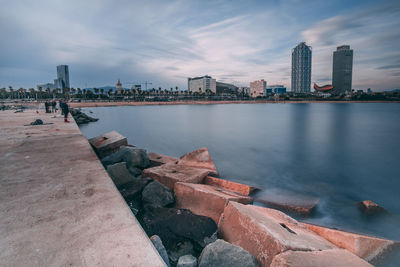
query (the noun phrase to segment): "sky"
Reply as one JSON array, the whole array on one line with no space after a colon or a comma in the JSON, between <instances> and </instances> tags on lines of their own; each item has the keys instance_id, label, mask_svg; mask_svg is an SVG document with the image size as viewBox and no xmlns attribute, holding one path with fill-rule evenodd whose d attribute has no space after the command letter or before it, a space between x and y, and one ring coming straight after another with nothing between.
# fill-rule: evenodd
<instances>
[{"instance_id":1,"label":"sky","mask_svg":"<svg viewBox=\"0 0 400 267\"><path fill-rule=\"evenodd\" d=\"M333 1L267 0L261 1L245 0L241 1L203 0L151 0L143 1L121 0L39 0L35 1L15 0L0 0L0 87L28 88L52 81L56 78L56 66L62 64L69 65L71 87L80 88L114 85L119 77L124 87L151 81L150 88L169 88L177 86L182 89L187 89L187 77L210 75L218 81L232 83L238 86L248 86L251 80L265 79L268 85L283 84L290 90L291 70L291 49L303 41L312 47L312 82L322 85L331 83L332 69L332 54L336 47L345 44L354 49L353 76L353 89L390 90L400 87L400 1L342 0Z\"/></svg>"}]
</instances>

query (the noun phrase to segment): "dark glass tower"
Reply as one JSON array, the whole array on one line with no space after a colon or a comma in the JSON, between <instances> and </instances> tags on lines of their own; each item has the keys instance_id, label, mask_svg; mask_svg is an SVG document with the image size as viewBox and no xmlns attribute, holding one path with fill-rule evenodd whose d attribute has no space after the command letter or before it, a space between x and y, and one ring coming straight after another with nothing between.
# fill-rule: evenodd
<instances>
[{"instance_id":1,"label":"dark glass tower","mask_svg":"<svg viewBox=\"0 0 400 267\"><path fill-rule=\"evenodd\" d=\"M353 51L349 45L343 45L338 47L337 46L337 50L333 52L333 70L332 77L333 93L338 94L344 94L347 90L347 92L351 92L352 88L352 75L353 55Z\"/></svg>"},{"instance_id":2,"label":"dark glass tower","mask_svg":"<svg viewBox=\"0 0 400 267\"><path fill-rule=\"evenodd\" d=\"M292 92L299 93L306 93L310 92L311 84L311 70L312 52L311 47L306 45L304 41L298 45L292 50L292 69L291 84Z\"/></svg>"},{"instance_id":3,"label":"dark glass tower","mask_svg":"<svg viewBox=\"0 0 400 267\"><path fill-rule=\"evenodd\" d=\"M61 65L57 66L57 74L58 88L62 89L66 88L70 88L69 77L69 72L68 65Z\"/></svg>"}]
</instances>

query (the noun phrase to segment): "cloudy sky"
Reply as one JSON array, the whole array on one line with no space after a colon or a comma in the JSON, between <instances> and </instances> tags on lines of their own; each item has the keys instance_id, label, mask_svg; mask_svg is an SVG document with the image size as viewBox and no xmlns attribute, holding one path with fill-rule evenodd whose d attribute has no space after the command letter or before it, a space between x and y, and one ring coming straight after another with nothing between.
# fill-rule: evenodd
<instances>
[{"instance_id":1,"label":"cloudy sky","mask_svg":"<svg viewBox=\"0 0 400 267\"><path fill-rule=\"evenodd\" d=\"M152 82L151 87L176 87L186 89L188 77L208 74L220 81L231 82L241 86L248 85L250 81L264 78L270 84L283 84L290 88L291 49L303 40L313 48L312 81L322 85L331 82L332 64L332 53L338 45L347 44L354 48L353 89L371 88L377 90L400 88L400 1L345 0L329 1L272 0L268 1L177 0L143 1L121 0L40 0L36 1L12 0L0 0L0 87L34 87L38 84L52 81L56 76L56 65L67 64L70 68L71 87L96 87L114 84L119 77L125 87L131 87L129 83Z\"/></svg>"}]
</instances>

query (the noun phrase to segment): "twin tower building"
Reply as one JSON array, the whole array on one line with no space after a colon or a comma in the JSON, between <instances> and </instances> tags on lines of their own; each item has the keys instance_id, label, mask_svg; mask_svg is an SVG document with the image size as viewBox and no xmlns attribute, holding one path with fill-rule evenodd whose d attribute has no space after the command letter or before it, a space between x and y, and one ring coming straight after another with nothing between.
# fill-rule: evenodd
<instances>
[{"instance_id":1,"label":"twin tower building","mask_svg":"<svg viewBox=\"0 0 400 267\"><path fill-rule=\"evenodd\" d=\"M306 93L310 92L311 84L312 49L309 45L308 47L305 42L302 42L292 50L292 63L291 84L292 92L299 93ZM349 45L344 45L337 47L337 50L333 52L333 60L332 83L333 88L330 93L338 95L343 94L347 92L351 92L352 86L352 75L353 55L353 51Z\"/></svg>"}]
</instances>

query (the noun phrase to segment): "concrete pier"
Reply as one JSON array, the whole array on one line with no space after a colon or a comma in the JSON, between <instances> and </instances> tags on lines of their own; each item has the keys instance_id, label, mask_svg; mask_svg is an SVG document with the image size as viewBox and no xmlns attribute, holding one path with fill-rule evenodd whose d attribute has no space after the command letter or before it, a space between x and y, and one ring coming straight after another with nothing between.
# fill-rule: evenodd
<instances>
[{"instance_id":1,"label":"concrete pier","mask_svg":"<svg viewBox=\"0 0 400 267\"><path fill-rule=\"evenodd\" d=\"M22 113L7 111L0 112L0 266L166 266L136 219L133 215L87 141L71 117L72 123L64 123L62 118L52 118L53 114L36 113L32 110L27 110ZM51 125L23 126L39 118Z\"/></svg>"}]
</instances>

